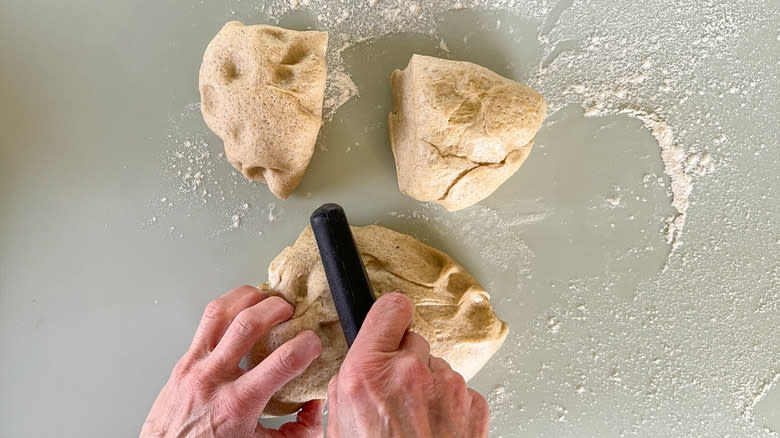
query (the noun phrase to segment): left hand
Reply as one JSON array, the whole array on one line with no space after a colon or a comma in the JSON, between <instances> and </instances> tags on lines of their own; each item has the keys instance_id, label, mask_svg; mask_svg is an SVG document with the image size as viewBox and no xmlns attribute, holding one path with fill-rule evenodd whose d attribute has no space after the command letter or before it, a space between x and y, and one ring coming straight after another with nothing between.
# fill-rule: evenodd
<instances>
[{"instance_id":1,"label":"left hand","mask_svg":"<svg viewBox=\"0 0 780 438\"><path fill-rule=\"evenodd\" d=\"M212 302L207 306L190 347L176 365L170 377L157 398L141 430L140 438L227 437L277 438L288 437L322 438L323 434L322 409L324 400L313 400L305 404L294 422L287 423L278 430L267 429L258 424L258 419L272 395L288 382L302 373L321 352L321 341L313 331L304 331L281 346L253 369L244 372L238 364L255 342L272 327L290 318L294 311L293 306L280 297L269 297L254 287L244 286L233 290Z\"/></svg>"}]
</instances>

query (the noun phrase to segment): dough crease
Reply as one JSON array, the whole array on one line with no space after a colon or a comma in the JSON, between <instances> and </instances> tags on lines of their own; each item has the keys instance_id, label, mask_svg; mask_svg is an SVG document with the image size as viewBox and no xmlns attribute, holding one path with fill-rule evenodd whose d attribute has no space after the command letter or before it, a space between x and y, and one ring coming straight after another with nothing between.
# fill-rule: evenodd
<instances>
[{"instance_id":1,"label":"dough crease","mask_svg":"<svg viewBox=\"0 0 780 438\"><path fill-rule=\"evenodd\" d=\"M388 118L389 133L396 165L399 187L402 192L422 202L435 202L452 211L468 207L490 195L518 169L530 152L535 134L541 126L546 111L543 97L531 88L503 77L483 67L468 62L447 60L414 54L405 70L396 70L391 77L394 107Z\"/></svg>"},{"instance_id":2,"label":"dough crease","mask_svg":"<svg viewBox=\"0 0 780 438\"><path fill-rule=\"evenodd\" d=\"M443 358L468 381L500 347L508 333L508 326L497 317L490 303L489 295L472 276L447 255L409 236L380 226L351 227L376 297L398 290L410 297L416 306L411 329L424 337L431 345L432 354ZM269 281L261 287L273 295L281 296L296 307L291 319L275 327L255 345L249 356L249 366L254 366L274 350L302 330L311 329L320 336L323 346L322 353L302 375L294 379L274 395L265 410L265 415L285 415L293 412L308 400L327 397L327 382L338 371L347 349L311 228L307 227L293 244L282 251L269 265Z\"/></svg>"}]
</instances>

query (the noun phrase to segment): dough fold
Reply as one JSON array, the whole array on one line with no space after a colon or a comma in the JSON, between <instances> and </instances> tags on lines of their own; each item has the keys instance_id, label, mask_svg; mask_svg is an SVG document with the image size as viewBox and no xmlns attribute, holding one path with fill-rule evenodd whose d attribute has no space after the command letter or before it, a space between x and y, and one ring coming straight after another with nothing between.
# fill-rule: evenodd
<instances>
[{"instance_id":1,"label":"dough fold","mask_svg":"<svg viewBox=\"0 0 780 438\"><path fill-rule=\"evenodd\" d=\"M411 329L425 338L431 345L431 354L442 357L467 380L476 374L501 345L507 336L508 326L496 316L490 303L489 295L478 282L450 257L410 236L379 226L351 227L376 297L398 290L410 297L416 305ZM274 395L263 414L270 415L284 415L294 412L306 401L326 397L328 380L338 371L347 351L346 344L332 299L311 228L307 227L292 246L286 248L270 263L268 283L262 286L269 294L281 296L295 306L294 317L273 328L268 335L258 341L249 355L249 365L253 367L274 350L306 328L315 331L322 340L322 353L303 374L290 382Z\"/></svg>"},{"instance_id":2,"label":"dough fold","mask_svg":"<svg viewBox=\"0 0 780 438\"><path fill-rule=\"evenodd\" d=\"M541 126L546 110L543 96L527 86L505 78L481 66L468 62L447 60L414 54L405 70L396 70L391 77L394 107L388 121L390 138L396 165L399 187L402 192L420 201L437 203L450 211L465 208L489 196L520 167L530 152L535 134Z\"/></svg>"},{"instance_id":3,"label":"dough fold","mask_svg":"<svg viewBox=\"0 0 780 438\"><path fill-rule=\"evenodd\" d=\"M325 53L328 39L326 32L308 31L296 31L265 25L245 26L242 22L232 21L224 26L206 48L199 76L202 115L208 127L223 140L227 160L248 179L266 183L273 194L282 199L287 198L300 182L311 158L320 127L326 77Z\"/></svg>"}]
</instances>

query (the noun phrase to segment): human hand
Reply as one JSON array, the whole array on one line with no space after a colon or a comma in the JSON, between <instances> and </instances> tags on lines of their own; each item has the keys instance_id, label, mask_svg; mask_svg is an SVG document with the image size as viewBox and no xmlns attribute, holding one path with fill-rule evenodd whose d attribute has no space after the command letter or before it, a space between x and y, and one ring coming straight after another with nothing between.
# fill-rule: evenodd
<instances>
[{"instance_id":1,"label":"human hand","mask_svg":"<svg viewBox=\"0 0 780 438\"><path fill-rule=\"evenodd\" d=\"M313 331L304 331L281 346L253 369L244 372L238 364L255 342L272 327L290 318L294 311L293 306L280 297L269 297L252 286L244 286L233 290L212 302L206 308L190 348L177 363L169 379L158 396L141 430L140 438L229 437L275 438L292 437L314 438L323 436L322 400L314 400L305 404L296 421L285 424L279 430L265 429L257 421L271 396L285 384L302 373L321 352L321 341Z\"/></svg>"},{"instance_id":2,"label":"human hand","mask_svg":"<svg viewBox=\"0 0 780 438\"><path fill-rule=\"evenodd\" d=\"M382 295L374 304L365 320L337 375L330 380L328 391L328 407L329 411L328 438L387 437L488 437L488 407L484 398L474 390L468 388L462 376L450 368L445 360L430 355L430 347L423 337L407 330L412 320L414 306L406 296L396 293Z\"/></svg>"}]
</instances>

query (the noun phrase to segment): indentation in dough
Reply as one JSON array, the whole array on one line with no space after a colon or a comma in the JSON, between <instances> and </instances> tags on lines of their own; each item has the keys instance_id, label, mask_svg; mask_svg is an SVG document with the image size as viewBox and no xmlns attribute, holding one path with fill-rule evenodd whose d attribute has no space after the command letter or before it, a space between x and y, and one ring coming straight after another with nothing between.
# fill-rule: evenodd
<instances>
[{"instance_id":1,"label":"indentation in dough","mask_svg":"<svg viewBox=\"0 0 780 438\"><path fill-rule=\"evenodd\" d=\"M250 180L265 182L266 180L265 176L266 168L258 166L253 167L249 167L243 170L245 174Z\"/></svg>"},{"instance_id":2,"label":"indentation in dough","mask_svg":"<svg viewBox=\"0 0 780 438\"><path fill-rule=\"evenodd\" d=\"M281 86L285 87L291 83L295 75L294 71L289 67L285 65L279 65L273 72L274 76L273 78L274 82Z\"/></svg>"},{"instance_id":3,"label":"indentation in dough","mask_svg":"<svg viewBox=\"0 0 780 438\"><path fill-rule=\"evenodd\" d=\"M456 272L449 275L446 289L450 292L456 295L461 295L466 292L470 286L471 282L470 277L458 272Z\"/></svg>"},{"instance_id":4,"label":"indentation in dough","mask_svg":"<svg viewBox=\"0 0 780 438\"><path fill-rule=\"evenodd\" d=\"M241 74L240 70L237 64L231 59L226 59L222 65L222 76L229 82L236 80Z\"/></svg>"},{"instance_id":5,"label":"indentation in dough","mask_svg":"<svg viewBox=\"0 0 780 438\"><path fill-rule=\"evenodd\" d=\"M448 123L459 124L468 124L473 122L476 118L480 111L482 106L479 100L473 99L464 100L448 118Z\"/></svg>"},{"instance_id":6,"label":"indentation in dough","mask_svg":"<svg viewBox=\"0 0 780 438\"><path fill-rule=\"evenodd\" d=\"M262 29L261 32L269 35L281 41L285 41L287 39L286 38L282 30L277 28L265 27L267 28Z\"/></svg>"},{"instance_id":7,"label":"indentation in dough","mask_svg":"<svg viewBox=\"0 0 780 438\"><path fill-rule=\"evenodd\" d=\"M280 64L285 65L294 65L300 62L309 55L309 49L302 42L297 42L290 47L280 62Z\"/></svg>"},{"instance_id":8,"label":"indentation in dough","mask_svg":"<svg viewBox=\"0 0 780 438\"><path fill-rule=\"evenodd\" d=\"M483 75L479 74L477 75L469 76L466 81L464 85L465 89L472 93L481 94L493 87L493 81Z\"/></svg>"},{"instance_id":9,"label":"indentation in dough","mask_svg":"<svg viewBox=\"0 0 780 438\"><path fill-rule=\"evenodd\" d=\"M203 85L201 93L201 102L202 110L204 113L211 114L216 110L218 104L217 99L217 95L216 91L212 85Z\"/></svg>"},{"instance_id":10,"label":"indentation in dough","mask_svg":"<svg viewBox=\"0 0 780 438\"><path fill-rule=\"evenodd\" d=\"M232 138L233 141L237 143L240 142L243 130L243 125L241 124L236 124L230 129L229 133Z\"/></svg>"},{"instance_id":11,"label":"indentation in dough","mask_svg":"<svg viewBox=\"0 0 780 438\"><path fill-rule=\"evenodd\" d=\"M266 183L273 194L281 199L286 199L300 182L312 155L321 123L322 106L327 75L325 56L327 45L327 33L314 31L296 31L262 25L246 26L239 22L228 22L209 44L204 53L199 75L199 86L204 120L210 129L223 140L227 159L248 179ZM291 63L282 65L280 61Z\"/></svg>"}]
</instances>

